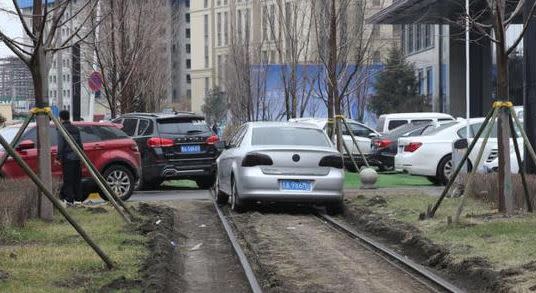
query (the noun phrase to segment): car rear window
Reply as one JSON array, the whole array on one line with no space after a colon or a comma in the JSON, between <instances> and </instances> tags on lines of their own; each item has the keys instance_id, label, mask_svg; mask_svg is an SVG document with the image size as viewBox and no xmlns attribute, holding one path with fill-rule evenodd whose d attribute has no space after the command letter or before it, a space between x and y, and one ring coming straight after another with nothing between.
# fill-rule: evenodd
<instances>
[{"instance_id":1,"label":"car rear window","mask_svg":"<svg viewBox=\"0 0 536 293\"><path fill-rule=\"evenodd\" d=\"M109 140L129 138L127 134L118 128L111 126L80 126L79 128L82 142L84 143L100 141L105 141Z\"/></svg>"},{"instance_id":2,"label":"car rear window","mask_svg":"<svg viewBox=\"0 0 536 293\"><path fill-rule=\"evenodd\" d=\"M390 120L388 126L388 130L391 130L403 125L408 124L408 121L406 120Z\"/></svg>"},{"instance_id":3,"label":"car rear window","mask_svg":"<svg viewBox=\"0 0 536 293\"><path fill-rule=\"evenodd\" d=\"M158 132L165 134L179 134L181 135L202 133L211 132L210 128L209 128L204 119L196 118L169 118L165 119L161 119L157 121L158 127Z\"/></svg>"},{"instance_id":4,"label":"car rear window","mask_svg":"<svg viewBox=\"0 0 536 293\"><path fill-rule=\"evenodd\" d=\"M430 127L423 131L422 135L432 135L437 133L443 130L458 124L458 122L454 121L453 122L449 122L441 124L437 127Z\"/></svg>"},{"instance_id":5,"label":"car rear window","mask_svg":"<svg viewBox=\"0 0 536 293\"><path fill-rule=\"evenodd\" d=\"M322 130L309 128L285 127L262 127L258 128L254 128L252 134L252 145L283 145L306 146L329 147L330 143L325 134Z\"/></svg>"}]
</instances>

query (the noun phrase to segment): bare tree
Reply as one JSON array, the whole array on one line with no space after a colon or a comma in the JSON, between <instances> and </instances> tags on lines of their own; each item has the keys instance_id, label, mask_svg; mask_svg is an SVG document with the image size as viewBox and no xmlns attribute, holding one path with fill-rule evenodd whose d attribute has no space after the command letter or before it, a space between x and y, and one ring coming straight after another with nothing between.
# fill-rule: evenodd
<instances>
[{"instance_id":1,"label":"bare tree","mask_svg":"<svg viewBox=\"0 0 536 293\"><path fill-rule=\"evenodd\" d=\"M350 104L349 94L358 93L365 84L362 74L368 74L368 70L364 69L369 63L371 44L378 32L370 29L365 25L366 12L368 8L367 1L335 0L324 1L316 0L311 0L314 18L314 28L316 40L316 54L319 61L325 71L323 85L318 87L318 95L325 100L328 110L328 117L332 119L337 115L342 115L345 102L349 108ZM331 137L339 131L330 126L329 133ZM338 139L338 148L341 150L340 139ZM327 88L327 92L323 92L323 88Z\"/></svg>"},{"instance_id":2,"label":"bare tree","mask_svg":"<svg viewBox=\"0 0 536 293\"><path fill-rule=\"evenodd\" d=\"M12 0L14 10L2 9L1 12L17 16L23 29L26 41L8 36L0 30L0 40L28 66L32 76L34 87L36 107L40 108L49 107L48 86L48 74L54 53L68 49L79 44L94 32L94 27L90 25L94 17L98 0L79 1L75 4L73 0L57 0L51 4L47 1L33 0L31 15L21 9L17 0ZM49 118L45 115L38 115L36 119L38 132L39 174L49 191L52 185L50 143L49 138ZM45 219L52 219L53 212L52 203L40 196L40 216ZM73 31L61 29L71 23L75 24ZM72 13L67 12L72 9Z\"/></svg>"},{"instance_id":3,"label":"bare tree","mask_svg":"<svg viewBox=\"0 0 536 293\"><path fill-rule=\"evenodd\" d=\"M536 2L533 2L528 9L529 12L523 20L521 31L515 36L512 44L508 46L507 37L506 37L508 29L518 18L522 18L525 5L530 5L524 0L515 1L503 0L487 0L482 3L483 7L476 12L465 14L463 21L468 20L469 26L483 37L488 38L495 46L496 51L497 77L497 97L502 100L506 101L510 101L509 88L508 59L515 51L518 45L522 40L528 27L530 20L534 17L536 9ZM506 202L512 200L510 165L509 121L508 116L506 111L501 111L498 120L499 174L499 210L502 211L512 212L512 205Z\"/></svg>"},{"instance_id":4,"label":"bare tree","mask_svg":"<svg viewBox=\"0 0 536 293\"><path fill-rule=\"evenodd\" d=\"M102 13L110 15L101 23L99 37L95 39L93 46L95 51L97 66L103 77L103 85L104 93L112 118L119 113L126 113L139 110L157 110L167 94L169 81L169 60L164 56L167 56L167 38L165 34L169 31L170 22L173 18L169 15L165 0L149 1L110 0L103 2Z\"/></svg>"}]
</instances>

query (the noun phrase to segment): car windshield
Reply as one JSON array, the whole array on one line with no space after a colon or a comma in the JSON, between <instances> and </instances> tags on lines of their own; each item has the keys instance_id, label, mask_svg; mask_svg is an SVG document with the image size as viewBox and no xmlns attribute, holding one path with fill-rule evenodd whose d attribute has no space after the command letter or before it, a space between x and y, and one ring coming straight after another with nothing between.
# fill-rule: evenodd
<instances>
[{"instance_id":1,"label":"car windshield","mask_svg":"<svg viewBox=\"0 0 536 293\"><path fill-rule=\"evenodd\" d=\"M196 118L169 118L165 119L161 119L157 121L158 125L158 129L160 133L167 134L177 134L181 135L192 134L206 133L211 131L204 119Z\"/></svg>"},{"instance_id":2,"label":"car windshield","mask_svg":"<svg viewBox=\"0 0 536 293\"><path fill-rule=\"evenodd\" d=\"M330 147L330 143L322 130L309 128L281 127L260 127L258 128L254 128L252 134L252 145L282 145L305 146Z\"/></svg>"},{"instance_id":3,"label":"car windshield","mask_svg":"<svg viewBox=\"0 0 536 293\"><path fill-rule=\"evenodd\" d=\"M424 128L429 123L419 123L417 124L411 123L399 127L392 130L387 133L386 134L386 135L395 137L397 136L401 136L414 130Z\"/></svg>"},{"instance_id":4,"label":"car windshield","mask_svg":"<svg viewBox=\"0 0 536 293\"><path fill-rule=\"evenodd\" d=\"M5 127L7 128L0 129L0 135L9 143L11 143L15 137L19 129L19 127ZM0 149L3 149L2 145L1 147L0 145Z\"/></svg>"}]
</instances>

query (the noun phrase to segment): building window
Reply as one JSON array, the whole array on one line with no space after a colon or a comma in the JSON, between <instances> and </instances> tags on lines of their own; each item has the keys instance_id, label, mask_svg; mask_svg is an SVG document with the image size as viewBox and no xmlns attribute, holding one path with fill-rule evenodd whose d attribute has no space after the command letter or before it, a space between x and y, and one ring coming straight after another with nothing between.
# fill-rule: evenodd
<instances>
[{"instance_id":1,"label":"building window","mask_svg":"<svg viewBox=\"0 0 536 293\"><path fill-rule=\"evenodd\" d=\"M421 69L419 69L418 72L418 91L421 96L425 94L424 89L424 82L425 84L424 75L424 71Z\"/></svg>"},{"instance_id":2,"label":"building window","mask_svg":"<svg viewBox=\"0 0 536 293\"><path fill-rule=\"evenodd\" d=\"M205 97L207 97L209 93L209 78L207 77L205 77Z\"/></svg>"},{"instance_id":3,"label":"building window","mask_svg":"<svg viewBox=\"0 0 536 293\"><path fill-rule=\"evenodd\" d=\"M250 10L249 8L245 10L245 39L247 43L249 43L250 35Z\"/></svg>"},{"instance_id":4,"label":"building window","mask_svg":"<svg viewBox=\"0 0 536 293\"><path fill-rule=\"evenodd\" d=\"M407 28L408 28L407 39L407 53L410 54L414 52L414 37L413 30L414 26L412 25L408 25Z\"/></svg>"},{"instance_id":5,"label":"building window","mask_svg":"<svg viewBox=\"0 0 536 293\"><path fill-rule=\"evenodd\" d=\"M228 38L228 12L224 12L224 30L224 39L223 41L224 45L227 45L229 39Z\"/></svg>"},{"instance_id":6,"label":"building window","mask_svg":"<svg viewBox=\"0 0 536 293\"><path fill-rule=\"evenodd\" d=\"M421 29L422 25L420 24L416 24L415 27L415 51L417 51L421 50L422 46L422 31Z\"/></svg>"},{"instance_id":7,"label":"building window","mask_svg":"<svg viewBox=\"0 0 536 293\"><path fill-rule=\"evenodd\" d=\"M191 36L190 28L187 28L186 31L186 38L188 38L188 40Z\"/></svg>"},{"instance_id":8,"label":"building window","mask_svg":"<svg viewBox=\"0 0 536 293\"><path fill-rule=\"evenodd\" d=\"M208 0L204 0L204 8L207 8L208 6Z\"/></svg>"},{"instance_id":9,"label":"building window","mask_svg":"<svg viewBox=\"0 0 536 293\"><path fill-rule=\"evenodd\" d=\"M426 70L426 78L427 90L426 90L428 98L430 98L432 97L434 93L433 78L433 69L432 67L428 67Z\"/></svg>"},{"instance_id":10,"label":"building window","mask_svg":"<svg viewBox=\"0 0 536 293\"><path fill-rule=\"evenodd\" d=\"M185 3L185 5L188 9L190 6L190 0L186 0Z\"/></svg>"},{"instance_id":11,"label":"building window","mask_svg":"<svg viewBox=\"0 0 536 293\"><path fill-rule=\"evenodd\" d=\"M372 3L373 6L376 7L380 7L381 5L381 0L373 0Z\"/></svg>"},{"instance_id":12,"label":"building window","mask_svg":"<svg viewBox=\"0 0 536 293\"><path fill-rule=\"evenodd\" d=\"M428 24L426 26L425 24L424 40L424 44L425 48L428 48L432 47L433 43L432 42L432 25Z\"/></svg>"},{"instance_id":13,"label":"building window","mask_svg":"<svg viewBox=\"0 0 536 293\"><path fill-rule=\"evenodd\" d=\"M222 13L217 12L217 44L218 46L222 46Z\"/></svg>"},{"instance_id":14,"label":"building window","mask_svg":"<svg viewBox=\"0 0 536 293\"><path fill-rule=\"evenodd\" d=\"M242 39L242 32L243 28L242 21L242 10L238 10L237 15L237 28L238 40L241 41Z\"/></svg>"},{"instance_id":15,"label":"building window","mask_svg":"<svg viewBox=\"0 0 536 293\"><path fill-rule=\"evenodd\" d=\"M186 53L189 54L191 53L191 44L186 44Z\"/></svg>"},{"instance_id":16,"label":"building window","mask_svg":"<svg viewBox=\"0 0 536 293\"><path fill-rule=\"evenodd\" d=\"M186 13L185 15L186 23L190 23L190 13Z\"/></svg>"},{"instance_id":17,"label":"building window","mask_svg":"<svg viewBox=\"0 0 536 293\"><path fill-rule=\"evenodd\" d=\"M189 74L186 75L186 80L187 84L191 84L191 75Z\"/></svg>"},{"instance_id":18,"label":"building window","mask_svg":"<svg viewBox=\"0 0 536 293\"><path fill-rule=\"evenodd\" d=\"M187 59L186 62L186 68L189 69L191 68L191 59Z\"/></svg>"}]
</instances>

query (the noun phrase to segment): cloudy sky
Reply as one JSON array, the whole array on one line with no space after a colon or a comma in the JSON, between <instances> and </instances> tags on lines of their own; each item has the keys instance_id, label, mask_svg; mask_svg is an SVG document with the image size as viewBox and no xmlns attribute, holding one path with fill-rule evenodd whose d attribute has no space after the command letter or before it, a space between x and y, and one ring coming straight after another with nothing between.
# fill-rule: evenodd
<instances>
[{"instance_id":1,"label":"cloudy sky","mask_svg":"<svg viewBox=\"0 0 536 293\"><path fill-rule=\"evenodd\" d=\"M10 37L20 37L22 34L22 32L16 16L9 15L4 12L0 12L0 30L5 34L6 34ZM0 58L6 56L13 55L9 49L2 43L0 43ZM11 9L13 8L12 4L12 0L0 0L0 7L3 9Z\"/></svg>"}]
</instances>

